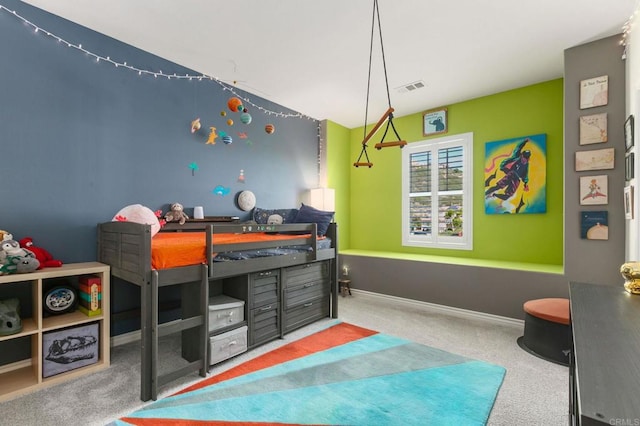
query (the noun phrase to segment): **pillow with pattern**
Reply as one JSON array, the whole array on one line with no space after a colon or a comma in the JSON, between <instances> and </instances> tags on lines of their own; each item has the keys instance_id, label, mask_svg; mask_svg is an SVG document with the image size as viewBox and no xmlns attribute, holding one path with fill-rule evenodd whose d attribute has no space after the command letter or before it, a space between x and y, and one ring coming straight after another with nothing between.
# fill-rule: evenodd
<instances>
[{"instance_id":1,"label":"pillow with pattern","mask_svg":"<svg viewBox=\"0 0 640 426\"><path fill-rule=\"evenodd\" d=\"M295 219L299 209L263 209L256 206L253 211L253 219L256 223L261 224L268 224L271 216L277 215L281 217L284 224L293 223Z\"/></svg>"}]
</instances>

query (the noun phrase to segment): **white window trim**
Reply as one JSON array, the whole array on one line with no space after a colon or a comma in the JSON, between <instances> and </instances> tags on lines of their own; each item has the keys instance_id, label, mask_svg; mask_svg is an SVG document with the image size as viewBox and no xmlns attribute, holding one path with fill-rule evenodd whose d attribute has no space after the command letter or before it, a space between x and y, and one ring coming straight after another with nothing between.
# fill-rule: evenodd
<instances>
[{"instance_id":1,"label":"white window trim","mask_svg":"<svg viewBox=\"0 0 640 426\"><path fill-rule=\"evenodd\" d=\"M448 136L416 142L406 145L402 150L402 246L467 250L473 249L473 163L473 132ZM464 207L463 228L463 237L439 236L437 230L437 221L432 224L432 235L414 235L410 233L409 203L410 179L410 171L409 162L411 154L432 149L436 154L438 149L462 145L464 149L463 154L463 203ZM432 167L432 182L438 182L438 167ZM433 210L432 217L437 219L437 194L432 205ZM437 161L437 155L431 157Z\"/></svg>"}]
</instances>

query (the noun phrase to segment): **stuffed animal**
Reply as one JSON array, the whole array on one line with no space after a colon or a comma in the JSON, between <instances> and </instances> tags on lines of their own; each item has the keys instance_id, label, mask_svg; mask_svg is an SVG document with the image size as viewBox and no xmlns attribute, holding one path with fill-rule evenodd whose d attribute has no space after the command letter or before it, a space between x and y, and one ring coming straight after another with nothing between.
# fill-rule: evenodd
<instances>
[{"instance_id":1,"label":"stuffed animal","mask_svg":"<svg viewBox=\"0 0 640 426\"><path fill-rule=\"evenodd\" d=\"M10 239L5 239L0 244L0 275L4 275L16 273L25 273L32 272L38 269L40 264L34 253L27 249L21 248L17 241Z\"/></svg>"},{"instance_id":2,"label":"stuffed animal","mask_svg":"<svg viewBox=\"0 0 640 426\"><path fill-rule=\"evenodd\" d=\"M53 257L46 249L39 247L34 246L32 237L23 237L19 242L21 247L27 249L35 254L36 259L38 260L40 264L38 269L41 269L45 267L58 267L62 266L62 261L53 258Z\"/></svg>"},{"instance_id":3,"label":"stuffed animal","mask_svg":"<svg viewBox=\"0 0 640 426\"><path fill-rule=\"evenodd\" d=\"M165 220L168 222L175 221L179 221L179 225L183 225L189 217L184 212L184 207L179 203L173 203L170 207L170 211L165 214Z\"/></svg>"},{"instance_id":4,"label":"stuffed animal","mask_svg":"<svg viewBox=\"0 0 640 426\"><path fill-rule=\"evenodd\" d=\"M10 257L31 257L35 258L35 254L27 249L21 248L18 242L5 236L5 238L0 244L0 263L6 263L6 260Z\"/></svg>"}]
</instances>

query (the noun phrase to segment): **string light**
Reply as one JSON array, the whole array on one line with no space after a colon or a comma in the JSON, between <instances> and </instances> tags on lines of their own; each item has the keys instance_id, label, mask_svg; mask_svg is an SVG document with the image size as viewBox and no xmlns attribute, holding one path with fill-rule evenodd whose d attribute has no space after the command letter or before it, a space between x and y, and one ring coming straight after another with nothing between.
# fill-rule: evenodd
<instances>
[{"instance_id":1,"label":"string light","mask_svg":"<svg viewBox=\"0 0 640 426\"><path fill-rule=\"evenodd\" d=\"M628 42L628 38L632 30L635 18L638 12L638 9L636 9L626 22L623 24L622 29L623 31L621 39L619 43L624 48L623 52L622 59L626 59L627 47Z\"/></svg>"},{"instance_id":2,"label":"string light","mask_svg":"<svg viewBox=\"0 0 640 426\"><path fill-rule=\"evenodd\" d=\"M108 56L104 57L88 50L82 47L82 44L74 44L42 28L20 15L15 10L11 10L0 3L0 11L6 12L12 15L33 29L34 33L42 32L54 39L59 43L63 43L70 47L82 52L95 59L96 63L105 62L109 63L118 68L122 67L136 72L141 76L146 75L156 78L160 77L169 80L193 80L194 78L198 81L210 81L219 85L224 91L228 91L243 101L243 105L249 105L254 108L259 110L266 114L284 118L305 118L311 120L315 119L301 113L287 113L274 111L263 107L253 102L250 98L240 95L232 86L213 76L202 74L195 76L187 74L167 74L160 70L158 72L136 67L128 64L127 62L120 62L113 60Z\"/></svg>"}]
</instances>

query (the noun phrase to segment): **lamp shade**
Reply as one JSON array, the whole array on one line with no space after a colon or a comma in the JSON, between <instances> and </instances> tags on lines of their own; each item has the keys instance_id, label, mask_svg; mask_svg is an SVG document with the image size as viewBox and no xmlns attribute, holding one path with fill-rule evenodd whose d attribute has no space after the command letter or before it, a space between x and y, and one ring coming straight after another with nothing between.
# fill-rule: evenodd
<instances>
[{"instance_id":1,"label":"lamp shade","mask_svg":"<svg viewBox=\"0 0 640 426\"><path fill-rule=\"evenodd\" d=\"M308 195L309 201L309 205L317 209L325 211L335 211L335 190L331 188L315 188L310 190Z\"/></svg>"}]
</instances>

